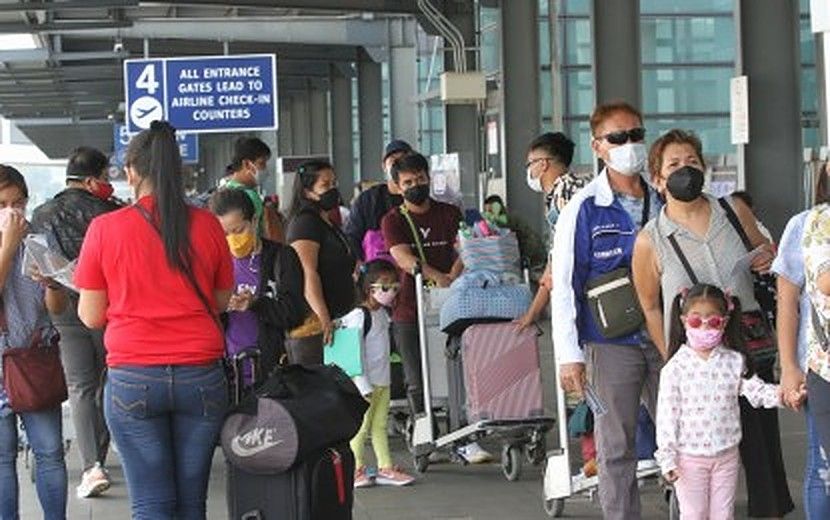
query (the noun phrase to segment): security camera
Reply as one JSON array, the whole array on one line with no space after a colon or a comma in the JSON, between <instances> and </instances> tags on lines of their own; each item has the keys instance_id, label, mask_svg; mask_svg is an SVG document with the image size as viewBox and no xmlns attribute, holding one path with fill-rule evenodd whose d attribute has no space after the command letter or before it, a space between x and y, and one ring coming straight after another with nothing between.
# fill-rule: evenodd
<instances>
[{"instance_id":1,"label":"security camera","mask_svg":"<svg viewBox=\"0 0 830 520\"><path fill-rule=\"evenodd\" d=\"M116 41L113 46L113 52L116 53L120 53L124 52L124 46L123 42L117 41Z\"/></svg>"}]
</instances>

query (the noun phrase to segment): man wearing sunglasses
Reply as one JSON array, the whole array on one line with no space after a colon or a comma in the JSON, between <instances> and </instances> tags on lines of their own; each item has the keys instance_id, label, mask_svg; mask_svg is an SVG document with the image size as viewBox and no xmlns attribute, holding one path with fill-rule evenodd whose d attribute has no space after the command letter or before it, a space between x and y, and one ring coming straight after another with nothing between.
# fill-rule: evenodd
<instances>
[{"instance_id":1,"label":"man wearing sunglasses","mask_svg":"<svg viewBox=\"0 0 830 520\"><path fill-rule=\"evenodd\" d=\"M604 518L614 520L640 518L640 504L636 478L637 461L635 439L641 395L650 414L654 417L661 356L640 330L613 337L604 337L602 325L592 315L586 291L590 281L619 275L619 284L631 284L630 275L631 258L637 233L646 222L657 215L661 205L658 195L641 176L646 161L645 132L640 112L626 102L616 102L597 107L591 117L592 149L605 165L600 174L572 198L559 215L554 238L552 276L552 315L558 317L552 331L562 387L567 391L582 393L586 384L585 358L592 360L592 386L609 411L595 421L599 468L599 495Z\"/></svg>"}]
</instances>

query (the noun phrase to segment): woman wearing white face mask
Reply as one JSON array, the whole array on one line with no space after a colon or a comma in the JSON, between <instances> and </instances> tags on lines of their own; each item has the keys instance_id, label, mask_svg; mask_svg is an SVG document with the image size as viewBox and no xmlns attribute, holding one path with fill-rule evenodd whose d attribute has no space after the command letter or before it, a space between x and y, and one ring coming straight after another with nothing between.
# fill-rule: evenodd
<instances>
[{"instance_id":1,"label":"woman wearing white face mask","mask_svg":"<svg viewBox=\"0 0 830 520\"><path fill-rule=\"evenodd\" d=\"M575 145L566 135L560 132L553 133L549 132L541 135L532 141L529 147L526 166L527 184L531 190L545 195L546 211L545 216L550 229L550 246L560 212L575 193L587 183L586 179L577 177L568 170L572 161ZM519 330L526 328L534 322L550 300L550 265L548 264L539 283L539 288L532 304L526 313L516 321Z\"/></svg>"}]
</instances>

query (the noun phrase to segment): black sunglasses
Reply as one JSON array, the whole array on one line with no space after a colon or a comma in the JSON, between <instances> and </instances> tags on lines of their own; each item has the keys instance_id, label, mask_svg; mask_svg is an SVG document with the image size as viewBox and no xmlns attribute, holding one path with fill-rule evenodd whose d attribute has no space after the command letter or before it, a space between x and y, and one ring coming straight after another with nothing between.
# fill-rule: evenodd
<instances>
[{"instance_id":1,"label":"black sunglasses","mask_svg":"<svg viewBox=\"0 0 830 520\"><path fill-rule=\"evenodd\" d=\"M646 131L643 127L633 128L633 129L614 132L600 136L600 139L604 139L609 143L615 145L622 145L628 142L640 142L644 140Z\"/></svg>"}]
</instances>

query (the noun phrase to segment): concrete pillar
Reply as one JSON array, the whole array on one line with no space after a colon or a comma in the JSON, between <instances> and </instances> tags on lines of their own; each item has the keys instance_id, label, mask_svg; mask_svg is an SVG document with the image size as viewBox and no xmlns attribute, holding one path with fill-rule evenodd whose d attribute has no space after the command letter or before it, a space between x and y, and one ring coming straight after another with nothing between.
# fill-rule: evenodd
<instances>
[{"instance_id":1,"label":"concrete pillar","mask_svg":"<svg viewBox=\"0 0 830 520\"><path fill-rule=\"evenodd\" d=\"M329 137L328 114L328 93L325 89L316 87L310 90L309 101L310 145L310 152L313 154L319 154L324 155L329 153Z\"/></svg>"},{"instance_id":2,"label":"concrete pillar","mask_svg":"<svg viewBox=\"0 0 830 520\"><path fill-rule=\"evenodd\" d=\"M638 108L642 106L641 99L640 9L639 0L591 0L591 24L595 104L601 104L616 100L623 100Z\"/></svg>"},{"instance_id":3,"label":"concrete pillar","mask_svg":"<svg viewBox=\"0 0 830 520\"><path fill-rule=\"evenodd\" d=\"M336 70L332 70L330 75L331 93L330 113L331 117L331 150L330 154L337 173L340 190L345 200L350 200L356 180L354 169L352 108L352 83L351 78L345 77Z\"/></svg>"},{"instance_id":4,"label":"concrete pillar","mask_svg":"<svg viewBox=\"0 0 830 520\"><path fill-rule=\"evenodd\" d=\"M417 106L414 98L417 94L418 89L417 80L417 51L415 38L416 22L410 19L399 19L389 21L388 29L390 40L389 61L388 65L390 93L390 131L392 138L402 139L412 144L417 141Z\"/></svg>"},{"instance_id":5,"label":"concrete pillar","mask_svg":"<svg viewBox=\"0 0 830 520\"><path fill-rule=\"evenodd\" d=\"M279 122L278 136L279 142L277 155L282 156L288 156L293 155L292 126L292 102L290 96L284 94L279 96L279 112L278 110Z\"/></svg>"},{"instance_id":6,"label":"concrete pillar","mask_svg":"<svg viewBox=\"0 0 830 520\"><path fill-rule=\"evenodd\" d=\"M293 149L293 155L307 155L311 153L310 95L308 89L304 92L296 92L291 94L291 125Z\"/></svg>"},{"instance_id":7,"label":"concrete pillar","mask_svg":"<svg viewBox=\"0 0 830 520\"><path fill-rule=\"evenodd\" d=\"M526 0L500 0L501 60L501 120L500 129L502 172L506 179L507 204L511 211L525 219L538 232L542 232L543 212L542 197L527 188L525 168L527 146L540 132L539 62L538 25L538 2Z\"/></svg>"},{"instance_id":8,"label":"concrete pillar","mask_svg":"<svg viewBox=\"0 0 830 520\"><path fill-rule=\"evenodd\" d=\"M361 167L360 180L384 180L384 175L380 166L383 152L382 76L380 63L374 62L365 51L361 50L358 63L359 116L360 154L360 163Z\"/></svg>"},{"instance_id":9,"label":"concrete pillar","mask_svg":"<svg viewBox=\"0 0 830 520\"><path fill-rule=\"evenodd\" d=\"M461 156L461 186L466 207L478 207L478 175L482 167L479 117L477 105L445 105L445 119L444 136L445 152L450 153L458 152ZM472 2L454 3L447 13L447 17L462 32L466 47L474 47L476 43L476 13ZM478 70L477 53L467 52L468 71ZM453 70L454 62L452 51L444 52L445 71Z\"/></svg>"},{"instance_id":10,"label":"concrete pillar","mask_svg":"<svg viewBox=\"0 0 830 520\"><path fill-rule=\"evenodd\" d=\"M737 74L747 75L749 83L749 144L743 146L743 153L746 188L752 195L763 220L775 236L779 236L790 216L797 212L803 199L802 166L802 131L801 127L799 21L798 2L774 0L739 0L737 18L740 25L740 41Z\"/></svg>"}]
</instances>

